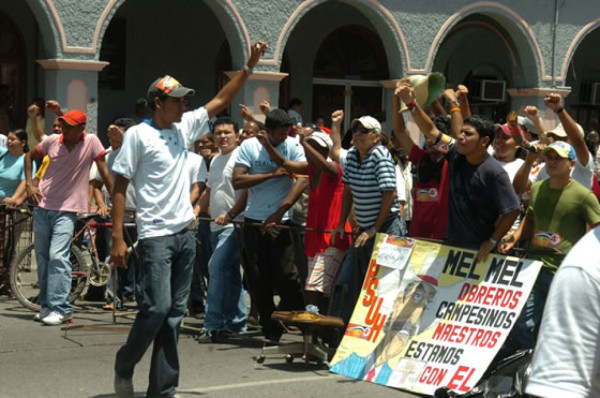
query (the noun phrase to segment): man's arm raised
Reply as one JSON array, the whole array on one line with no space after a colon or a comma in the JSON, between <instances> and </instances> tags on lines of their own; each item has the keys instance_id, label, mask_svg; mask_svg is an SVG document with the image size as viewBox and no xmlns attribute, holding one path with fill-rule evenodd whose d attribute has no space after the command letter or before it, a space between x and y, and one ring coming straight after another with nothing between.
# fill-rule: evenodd
<instances>
[{"instance_id":1,"label":"man's arm raised","mask_svg":"<svg viewBox=\"0 0 600 398\"><path fill-rule=\"evenodd\" d=\"M239 92L258 62L262 53L269 47L264 41L257 41L252 44L250 56L245 68L241 70L219 91L215 97L206 104L206 108L209 118L211 118L227 107Z\"/></svg>"}]
</instances>

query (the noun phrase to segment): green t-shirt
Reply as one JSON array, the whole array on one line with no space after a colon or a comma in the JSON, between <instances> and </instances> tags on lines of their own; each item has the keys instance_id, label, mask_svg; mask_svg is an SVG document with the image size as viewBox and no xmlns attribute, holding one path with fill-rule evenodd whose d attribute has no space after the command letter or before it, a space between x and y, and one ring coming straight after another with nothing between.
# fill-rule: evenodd
<instances>
[{"instance_id":1,"label":"green t-shirt","mask_svg":"<svg viewBox=\"0 0 600 398\"><path fill-rule=\"evenodd\" d=\"M549 180L547 179L533 184L531 188L531 200L527 213L534 216L534 230L532 240L532 249L536 251L549 251L555 253L554 255L546 255L539 253L531 253L528 258L543 261L543 269L555 273L563 258L578 240L586 234L586 224L593 225L600 222L600 204L591 190L574 180L564 189L553 189L549 187Z\"/></svg>"}]
</instances>

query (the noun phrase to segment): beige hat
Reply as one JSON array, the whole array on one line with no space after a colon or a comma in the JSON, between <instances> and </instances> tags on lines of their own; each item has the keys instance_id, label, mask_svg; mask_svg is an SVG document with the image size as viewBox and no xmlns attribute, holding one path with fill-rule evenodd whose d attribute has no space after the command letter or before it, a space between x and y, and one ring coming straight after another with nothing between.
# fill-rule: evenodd
<instances>
[{"instance_id":1,"label":"beige hat","mask_svg":"<svg viewBox=\"0 0 600 398\"><path fill-rule=\"evenodd\" d=\"M567 134L561 122L554 129L548 132L548 134L552 134L562 138L567 138ZM576 124L581 136L584 136L584 131L581 125L577 123Z\"/></svg>"},{"instance_id":2,"label":"beige hat","mask_svg":"<svg viewBox=\"0 0 600 398\"><path fill-rule=\"evenodd\" d=\"M434 72L427 75L413 75L408 78L411 86L414 89L417 102L420 106L425 107L431 105L443 92L446 82L445 76L442 73ZM409 110L404 103L400 100L400 113Z\"/></svg>"}]
</instances>

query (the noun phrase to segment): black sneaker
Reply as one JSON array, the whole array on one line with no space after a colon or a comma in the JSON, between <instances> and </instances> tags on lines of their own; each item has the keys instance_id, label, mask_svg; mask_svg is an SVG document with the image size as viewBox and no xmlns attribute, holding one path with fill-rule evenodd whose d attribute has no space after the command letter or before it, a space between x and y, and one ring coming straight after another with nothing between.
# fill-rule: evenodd
<instances>
[{"instance_id":1,"label":"black sneaker","mask_svg":"<svg viewBox=\"0 0 600 398\"><path fill-rule=\"evenodd\" d=\"M195 338L199 343L204 344L211 343L215 343L219 333L215 330L210 330L203 328L201 328L197 336Z\"/></svg>"}]
</instances>

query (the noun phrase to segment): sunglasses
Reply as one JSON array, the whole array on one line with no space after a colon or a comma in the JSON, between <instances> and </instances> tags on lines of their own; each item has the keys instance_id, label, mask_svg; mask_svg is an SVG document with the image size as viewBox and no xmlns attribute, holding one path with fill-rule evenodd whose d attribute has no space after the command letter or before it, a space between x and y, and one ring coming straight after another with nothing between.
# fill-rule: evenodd
<instances>
[{"instance_id":1,"label":"sunglasses","mask_svg":"<svg viewBox=\"0 0 600 398\"><path fill-rule=\"evenodd\" d=\"M373 130L368 129L364 127L356 127L352 129L353 134L354 133L368 134Z\"/></svg>"}]
</instances>

